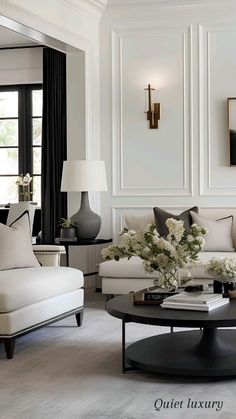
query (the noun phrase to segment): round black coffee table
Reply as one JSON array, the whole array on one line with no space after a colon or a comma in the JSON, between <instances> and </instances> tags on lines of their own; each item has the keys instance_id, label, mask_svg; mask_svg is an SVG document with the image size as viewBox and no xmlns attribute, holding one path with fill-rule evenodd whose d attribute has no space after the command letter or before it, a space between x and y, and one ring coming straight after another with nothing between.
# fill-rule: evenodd
<instances>
[{"instance_id":1,"label":"round black coffee table","mask_svg":"<svg viewBox=\"0 0 236 419\"><path fill-rule=\"evenodd\" d=\"M232 376L236 375L236 330L223 330L218 328L226 328L236 326L236 300L233 300L228 304L210 312L164 309L157 305L134 305L127 294L110 300L106 305L106 309L109 314L122 320L122 362L123 372L133 369L139 369L164 374L190 376L203 376L207 377L214 376ZM125 324L129 322L163 326L187 328L199 328L197 330L169 333L156 336L141 340L125 348Z\"/></svg>"}]
</instances>

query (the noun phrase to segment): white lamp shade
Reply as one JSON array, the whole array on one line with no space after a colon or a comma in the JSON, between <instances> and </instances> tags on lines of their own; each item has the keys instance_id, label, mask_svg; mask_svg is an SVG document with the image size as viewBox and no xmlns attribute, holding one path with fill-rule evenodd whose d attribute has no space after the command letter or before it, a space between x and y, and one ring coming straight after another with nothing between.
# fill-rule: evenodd
<instances>
[{"instance_id":1,"label":"white lamp shade","mask_svg":"<svg viewBox=\"0 0 236 419\"><path fill-rule=\"evenodd\" d=\"M76 160L74 161L64 161L63 166L61 189L62 192L94 191L107 191L107 182L106 178L105 165L104 161L92 160Z\"/></svg>"}]
</instances>

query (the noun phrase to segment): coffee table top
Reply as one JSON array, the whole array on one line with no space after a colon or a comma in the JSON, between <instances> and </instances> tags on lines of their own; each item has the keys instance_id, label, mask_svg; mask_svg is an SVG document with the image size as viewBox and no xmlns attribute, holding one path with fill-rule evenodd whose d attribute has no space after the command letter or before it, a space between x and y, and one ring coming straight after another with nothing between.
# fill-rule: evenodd
<instances>
[{"instance_id":1,"label":"coffee table top","mask_svg":"<svg viewBox=\"0 0 236 419\"><path fill-rule=\"evenodd\" d=\"M121 295L123 296L116 297L110 300L106 305L107 312L113 316L124 320L127 322L133 322L145 324L181 327L231 327L236 326L236 300L231 300L228 304L211 311L212 312L207 312L184 310L164 309L157 305L133 305L133 302L130 300L129 295Z\"/></svg>"}]
</instances>

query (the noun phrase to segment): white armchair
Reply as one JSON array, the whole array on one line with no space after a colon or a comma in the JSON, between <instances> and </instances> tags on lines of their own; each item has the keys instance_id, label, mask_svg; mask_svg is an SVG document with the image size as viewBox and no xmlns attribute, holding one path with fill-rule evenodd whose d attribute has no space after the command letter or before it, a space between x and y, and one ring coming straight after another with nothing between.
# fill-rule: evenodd
<instances>
[{"instance_id":1,"label":"white armchair","mask_svg":"<svg viewBox=\"0 0 236 419\"><path fill-rule=\"evenodd\" d=\"M82 324L84 304L83 273L76 269L59 266L60 256L65 251L63 246L33 245L34 252L39 261L43 266L39 267L12 269L4 270L0 271L0 339L4 343L6 355L8 359L12 358L14 353L15 339L34 330L72 315L76 316L78 327Z\"/></svg>"}]
</instances>

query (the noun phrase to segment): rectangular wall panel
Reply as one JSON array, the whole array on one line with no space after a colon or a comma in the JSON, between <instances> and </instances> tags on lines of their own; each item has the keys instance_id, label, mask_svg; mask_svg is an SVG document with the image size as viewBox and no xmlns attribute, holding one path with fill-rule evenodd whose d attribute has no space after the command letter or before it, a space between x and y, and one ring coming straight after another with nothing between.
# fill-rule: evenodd
<instances>
[{"instance_id":1,"label":"rectangular wall panel","mask_svg":"<svg viewBox=\"0 0 236 419\"><path fill-rule=\"evenodd\" d=\"M191 147L192 137L191 126L192 122L191 107L192 94L191 87L191 30L164 33L154 30L112 32L112 62L113 144L113 195L124 196L172 196L170 195L181 196L191 195L192 191L191 177ZM144 89L149 84L156 89L153 93L153 101L161 103L161 118L159 122L159 129L150 129L146 119L145 94Z\"/></svg>"},{"instance_id":2,"label":"rectangular wall panel","mask_svg":"<svg viewBox=\"0 0 236 419\"><path fill-rule=\"evenodd\" d=\"M227 109L227 97L236 96L236 41L236 30L225 26L208 28L204 27L199 27L199 96L200 122L200 191L201 195L210 196L236 196L236 171L235 167L230 167L230 158L229 139Z\"/></svg>"}]
</instances>

